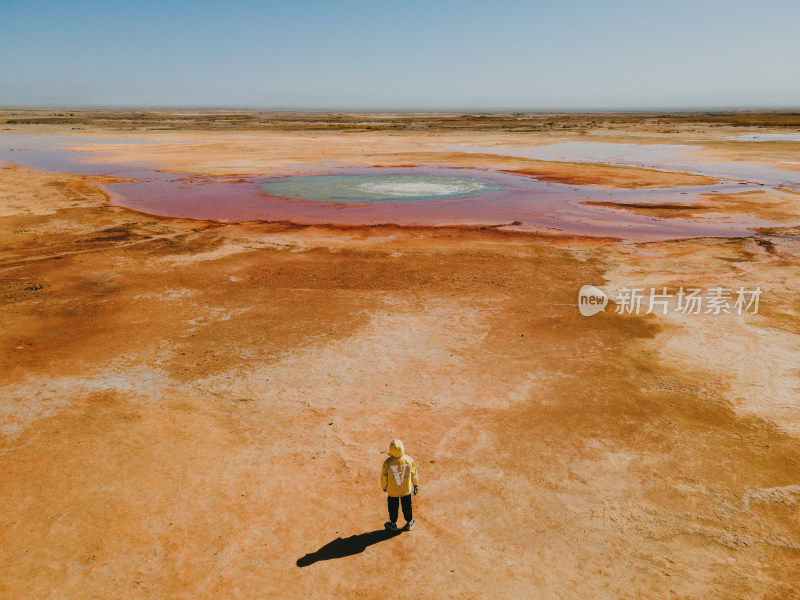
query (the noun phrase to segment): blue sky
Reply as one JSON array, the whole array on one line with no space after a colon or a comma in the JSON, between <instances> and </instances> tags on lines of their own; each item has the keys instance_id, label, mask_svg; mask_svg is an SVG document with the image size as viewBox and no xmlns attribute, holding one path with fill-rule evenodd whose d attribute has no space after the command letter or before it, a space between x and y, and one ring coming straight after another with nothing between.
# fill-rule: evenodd
<instances>
[{"instance_id":1,"label":"blue sky","mask_svg":"<svg viewBox=\"0 0 800 600\"><path fill-rule=\"evenodd\" d=\"M235 106L274 108L577 109L779 106L800 108L800 4L799 0L729 1L517 1L472 2L354 1L156 1L0 0L0 104Z\"/></svg>"}]
</instances>

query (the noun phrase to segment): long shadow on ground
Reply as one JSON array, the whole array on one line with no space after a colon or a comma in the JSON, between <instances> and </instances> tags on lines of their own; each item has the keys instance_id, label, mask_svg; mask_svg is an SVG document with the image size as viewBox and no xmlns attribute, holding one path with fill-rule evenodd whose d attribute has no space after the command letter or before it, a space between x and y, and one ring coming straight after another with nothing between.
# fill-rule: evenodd
<instances>
[{"instance_id":1,"label":"long shadow on ground","mask_svg":"<svg viewBox=\"0 0 800 600\"><path fill-rule=\"evenodd\" d=\"M323 546L315 552L308 554L297 560L297 567L304 567L319 561L341 558L357 554L362 552L369 546L389 539L395 537L401 533L400 531L394 532L385 529L381 529L344 538L339 537Z\"/></svg>"}]
</instances>

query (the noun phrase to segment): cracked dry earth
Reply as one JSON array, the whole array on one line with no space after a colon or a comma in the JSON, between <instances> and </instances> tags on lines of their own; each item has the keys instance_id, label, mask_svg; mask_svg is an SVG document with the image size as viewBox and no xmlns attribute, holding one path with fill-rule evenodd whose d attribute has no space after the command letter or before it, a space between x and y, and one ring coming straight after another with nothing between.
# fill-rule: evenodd
<instances>
[{"instance_id":1,"label":"cracked dry earth","mask_svg":"<svg viewBox=\"0 0 800 600\"><path fill-rule=\"evenodd\" d=\"M263 223L229 224L158 218L108 206L97 179L6 167L0 171L0 499L0 595L4 598L771 598L800 598L800 443L797 286L800 251L796 238L704 239L638 244L472 228L308 227ZM588 319L575 309L576 290L585 283L618 287L634 282L644 285L762 285L765 301L760 314L723 319L616 315L612 309ZM415 499L416 529L346 556L298 567L298 560L334 542L381 528L386 512L377 477L390 439L400 437L418 464L422 492Z\"/></svg>"}]
</instances>

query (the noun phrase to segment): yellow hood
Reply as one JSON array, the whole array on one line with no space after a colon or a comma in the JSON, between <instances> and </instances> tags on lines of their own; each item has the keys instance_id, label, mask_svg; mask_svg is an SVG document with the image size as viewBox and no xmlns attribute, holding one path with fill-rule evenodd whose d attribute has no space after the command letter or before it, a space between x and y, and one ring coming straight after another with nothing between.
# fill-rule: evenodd
<instances>
[{"instance_id":1,"label":"yellow hood","mask_svg":"<svg viewBox=\"0 0 800 600\"><path fill-rule=\"evenodd\" d=\"M399 439L395 439L390 442L389 457L385 459L381 472L381 487L391 497L403 497L412 493L412 488L418 485L418 477L416 467L413 460L410 456L405 455L403 443Z\"/></svg>"},{"instance_id":2,"label":"yellow hood","mask_svg":"<svg viewBox=\"0 0 800 600\"><path fill-rule=\"evenodd\" d=\"M402 441L395 439L391 441L389 449L389 455L400 458L399 457L403 456L404 452L404 447Z\"/></svg>"}]
</instances>

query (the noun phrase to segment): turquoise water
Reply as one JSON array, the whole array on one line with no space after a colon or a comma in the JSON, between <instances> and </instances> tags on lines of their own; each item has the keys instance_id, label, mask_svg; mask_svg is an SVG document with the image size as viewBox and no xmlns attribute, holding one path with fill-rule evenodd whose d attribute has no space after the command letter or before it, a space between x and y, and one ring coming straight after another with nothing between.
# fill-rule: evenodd
<instances>
[{"instance_id":1,"label":"turquoise water","mask_svg":"<svg viewBox=\"0 0 800 600\"><path fill-rule=\"evenodd\" d=\"M415 202L451 198L458 198L481 195L502 190L503 186L493 181L472 177L443 176L411 174L370 174L368 175L332 175L287 177L262 185L263 190L274 195L307 200L351 203L392 202Z\"/></svg>"}]
</instances>

